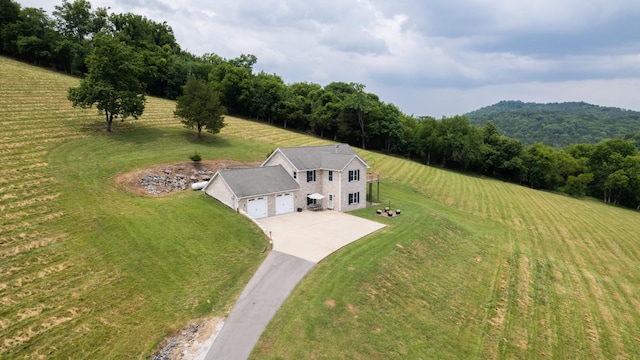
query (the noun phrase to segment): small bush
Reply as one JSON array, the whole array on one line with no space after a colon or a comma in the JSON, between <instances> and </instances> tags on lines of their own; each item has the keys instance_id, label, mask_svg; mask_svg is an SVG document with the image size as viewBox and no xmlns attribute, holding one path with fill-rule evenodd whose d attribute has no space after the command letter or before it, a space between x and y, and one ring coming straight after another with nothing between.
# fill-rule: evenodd
<instances>
[{"instance_id":1,"label":"small bush","mask_svg":"<svg viewBox=\"0 0 640 360\"><path fill-rule=\"evenodd\" d=\"M202 159L201 155L196 152L194 154L189 157L193 162L198 162L202 160Z\"/></svg>"}]
</instances>

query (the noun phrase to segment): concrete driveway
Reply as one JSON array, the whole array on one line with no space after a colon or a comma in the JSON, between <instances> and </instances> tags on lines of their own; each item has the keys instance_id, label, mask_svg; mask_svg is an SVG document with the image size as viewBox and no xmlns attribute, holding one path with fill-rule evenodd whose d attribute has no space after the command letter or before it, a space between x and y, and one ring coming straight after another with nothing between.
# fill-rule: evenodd
<instances>
[{"instance_id":1,"label":"concrete driveway","mask_svg":"<svg viewBox=\"0 0 640 360\"><path fill-rule=\"evenodd\" d=\"M205 357L206 360L242 360L248 357L264 330L279 308L302 278L313 269L316 263L340 248L386 226L382 224L335 211L323 211L313 212L305 211L261 219L256 221L273 240L273 249L245 288L231 311L227 320Z\"/></svg>"},{"instance_id":2,"label":"concrete driveway","mask_svg":"<svg viewBox=\"0 0 640 360\"><path fill-rule=\"evenodd\" d=\"M268 236L269 234L273 242L273 250L298 257L316 263L342 247L386 226L380 223L335 211L326 210L317 212L310 211L298 212L256 220Z\"/></svg>"}]
</instances>

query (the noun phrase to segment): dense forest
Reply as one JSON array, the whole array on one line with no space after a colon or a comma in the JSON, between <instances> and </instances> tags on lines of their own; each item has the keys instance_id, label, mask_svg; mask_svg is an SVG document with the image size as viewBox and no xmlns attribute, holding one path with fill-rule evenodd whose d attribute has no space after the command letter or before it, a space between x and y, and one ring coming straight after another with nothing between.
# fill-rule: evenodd
<instances>
[{"instance_id":1,"label":"dense forest","mask_svg":"<svg viewBox=\"0 0 640 360\"><path fill-rule=\"evenodd\" d=\"M158 23L136 14L109 14L105 8L93 9L86 0L62 1L50 17L42 9L24 8L12 0L0 0L0 51L6 56L83 77L81 88L69 92L74 104L91 105L95 99L112 86L121 87L121 97L111 104L111 115L139 115L144 112L144 94L174 99L181 97L188 78L198 79L208 85L210 94L229 114L255 120L376 151L395 154L428 164L479 174L550 191L562 192L574 196L593 196L609 203L640 209L640 163L638 113L577 103L559 104L570 115L560 116L561 110L544 110L533 105L516 102L504 102L493 107L483 109L468 115L441 118L408 116L393 104L381 101L377 95L366 92L363 84L334 81L324 86L309 82L285 83L279 75L253 71L258 58L250 54L242 54L232 59L225 59L213 53L197 56L181 49L168 23ZM555 136L549 139L535 137L534 131L545 129ZM529 115L531 121L521 123L523 115L515 115L518 107ZM508 126L520 130L521 139ZM570 118L571 122L561 122L561 118Z\"/></svg>"},{"instance_id":2,"label":"dense forest","mask_svg":"<svg viewBox=\"0 0 640 360\"><path fill-rule=\"evenodd\" d=\"M526 103L519 101L502 101L496 104L476 110L466 114L472 124L482 125L489 121L495 124L505 135L520 140L527 146L540 141L547 145L559 148L576 143L596 143L605 139L625 136L640 131L640 112L611 107L593 105L582 102L548 103L550 104Z\"/></svg>"}]
</instances>

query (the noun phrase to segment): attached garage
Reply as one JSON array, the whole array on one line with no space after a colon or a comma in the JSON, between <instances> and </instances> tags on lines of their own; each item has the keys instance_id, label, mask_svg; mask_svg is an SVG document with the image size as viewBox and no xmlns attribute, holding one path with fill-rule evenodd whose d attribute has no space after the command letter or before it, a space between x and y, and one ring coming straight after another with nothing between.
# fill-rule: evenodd
<instances>
[{"instance_id":1,"label":"attached garage","mask_svg":"<svg viewBox=\"0 0 640 360\"><path fill-rule=\"evenodd\" d=\"M260 219L272 216L294 212L294 193L299 190L299 185L280 165L255 168L243 168L218 171L203 189L206 194L215 198L236 211L244 213L254 219Z\"/></svg>"},{"instance_id":2,"label":"attached garage","mask_svg":"<svg viewBox=\"0 0 640 360\"><path fill-rule=\"evenodd\" d=\"M252 199L247 199L247 213L251 218L256 219L264 218L268 216L268 206L266 198L256 198Z\"/></svg>"},{"instance_id":3,"label":"attached garage","mask_svg":"<svg viewBox=\"0 0 640 360\"><path fill-rule=\"evenodd\" d=\"M277 195L275 203L276 205L275 214L278 215L294 212L294 197L292 193L287 194L283 194Z\"/></svg>"}]
</instances>

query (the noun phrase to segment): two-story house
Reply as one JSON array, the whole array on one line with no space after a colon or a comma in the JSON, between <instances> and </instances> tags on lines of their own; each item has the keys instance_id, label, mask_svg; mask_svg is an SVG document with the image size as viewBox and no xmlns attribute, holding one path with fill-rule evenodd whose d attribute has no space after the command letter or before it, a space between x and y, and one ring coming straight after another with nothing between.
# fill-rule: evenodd
<instances>
[{"instance_id":1,"label":"two-story house","mask_svg":"<svg viewBox=\"0 0 640 360\"><path fill-rule=\"evenodd\" d=\"M260 218L282 214L305 209L328 209L342 212L366 207L366 183L368 164L347 144L278 148L267 158L259 168L222 170L216 173L203 189L207 194L219 200L237 211L243 211L253 218Z\"/></svg>"}]
</instances>

